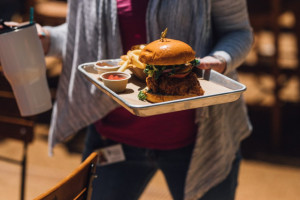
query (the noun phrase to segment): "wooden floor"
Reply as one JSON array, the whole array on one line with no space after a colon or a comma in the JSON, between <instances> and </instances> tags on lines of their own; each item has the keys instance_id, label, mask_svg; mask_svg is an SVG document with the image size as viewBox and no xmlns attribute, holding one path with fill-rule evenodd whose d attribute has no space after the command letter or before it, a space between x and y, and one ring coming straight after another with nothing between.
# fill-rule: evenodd
<instances>
[{"instance_id":1,"label":"wooden floor","mask_svg":"<svg viewBox=\"0 0 300 200\"><path fill-rule=\"evenodd\" d=\"M295 200L299 199L300 193L300 167L274 164L263 161L247 160L243 160L240 172L239 184L237 192L237 200ZM55 149L53 157L49 157L47 153L47 141L48 129L47 125L40 125L35 128L36 136L34 142L29 146L28 157L28 164L26 188L26 200L32 199L53 185L73 170L80 162L81 155L78 153L69 153L68 148L64 145L58 145ZM19 166L0 161L0 200L19 200L20 167ZM143 200L165 200L172 199L166 185L165 180L161 172L158 172L153 178L140 199ZM9 157L17 159L21 158L21 153L22 145L18 142L11 140L5 140L0 142L0 155L11 156Z\"/></svg>"}]
</instances>

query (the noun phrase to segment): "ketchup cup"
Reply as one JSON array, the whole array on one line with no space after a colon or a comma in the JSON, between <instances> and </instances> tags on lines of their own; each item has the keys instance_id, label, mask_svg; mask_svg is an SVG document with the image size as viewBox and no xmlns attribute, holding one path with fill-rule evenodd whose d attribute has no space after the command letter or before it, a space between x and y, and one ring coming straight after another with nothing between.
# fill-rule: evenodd
<instances>
[{"instance_id":1,"label":"ketchup cup","mask_svg":"<svg viewBox=\"0 0 300 200\"><path fill-rule=\"evenodd\" d=\"M105 86L107 87L113 91L118 93L121 92L125 91L128 81L131 77L132 76L128 73L122 72L113 71L111 72L106 72L101 74L100 77L102 80Z\"/></svg>"}]
</instances>

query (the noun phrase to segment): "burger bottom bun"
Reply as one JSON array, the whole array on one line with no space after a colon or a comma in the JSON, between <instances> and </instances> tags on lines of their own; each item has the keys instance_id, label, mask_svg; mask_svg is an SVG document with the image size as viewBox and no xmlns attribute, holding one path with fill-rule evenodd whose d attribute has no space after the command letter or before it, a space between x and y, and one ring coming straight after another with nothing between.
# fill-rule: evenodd
<instances>
[{"instance_id":1,"label":"burger bottom bun","mask_svg":"<svg viewBox=\"0 0 300 200\"><path fill-rule=\"evenodd\" d=\"M146 96L147 96L147 100L153 103L157 103L162 102L175 100L187 98L191 97L200 96L196 94L177 95L165 95L157 94L149 92L145 92ZM205 94L204 93L204 92L201 88L201 95Z\"/></svg>"}]
</instances>

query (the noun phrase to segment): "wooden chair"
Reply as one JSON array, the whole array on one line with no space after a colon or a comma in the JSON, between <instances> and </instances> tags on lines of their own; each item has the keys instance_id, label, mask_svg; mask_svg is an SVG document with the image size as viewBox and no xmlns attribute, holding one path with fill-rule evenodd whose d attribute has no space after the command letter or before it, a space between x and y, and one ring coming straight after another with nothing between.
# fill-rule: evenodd
<instances>
[{"instance_id":1,"label":"wooden chair","mask_svg":"<svg viewBox=\"0 0 300 200\"><path fill-rule=\"evenodd\" d=\"M33 200L88 200L91 198L92 190L92 182L95 177L96 165L98 155L97 153L93 153L82 163L70 174L62 180L52 188Z\"/></svg>"},{"instance_id":2,"label":"wooden chair","mask_svg":"<svg viewBox=\"0 0 300 200\"><path fill-rule=\"evenodd\" d=\"M66 21L67 9L67 0L42 0L44 1L36 0L27 0L26 6L27 14L26 13L25 18L29 18L29 9L30 7L34 7L35 21L40 24L43 25L47 25L54 26L59 25L65 22Z\"/></svg>"},{"instance_id":3,"label":"wooden chair","mask_svg":"<svg viewBox=\"0 0 300 200\"><path fill-rule=\"evenodd\" d=\"M21 174L20 195L20 199L23 200L25 195L26 174L27 158L27 148L29 143L33 142L34 136L34 129L35 119L32 117L23 117L21 116L18 108L17 103L10 85L4 76L0 65L0 140L9 139L20 141L23 143L22 159L20 160L11 159L10 157L0 156L0 161L4 161L13 164L17 164L21 166Z\"/></svg>"}]
</instances>

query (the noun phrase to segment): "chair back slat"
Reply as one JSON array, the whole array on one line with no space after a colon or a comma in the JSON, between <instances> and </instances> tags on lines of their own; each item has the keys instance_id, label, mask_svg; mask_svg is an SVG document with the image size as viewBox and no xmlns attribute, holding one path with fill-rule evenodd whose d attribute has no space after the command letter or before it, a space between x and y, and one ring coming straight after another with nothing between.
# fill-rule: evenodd
<instances>
[{"instance_id":1,"label":"chair back slat","mask_svg":"<svg viewBox=\"0 0 300 200\"><path fill-rule=\"evenodd\" d=\"M78 166L75 170L56 185L52 188L36 198L34 199L37 200L67 200L65 199L72 200L86 200L88 196L89 190L91 190L91 183L94 177L95 172L96 168L97 156L98 158L97 153L92 153L85 161Z\"/></svg>"}]
</instances>

